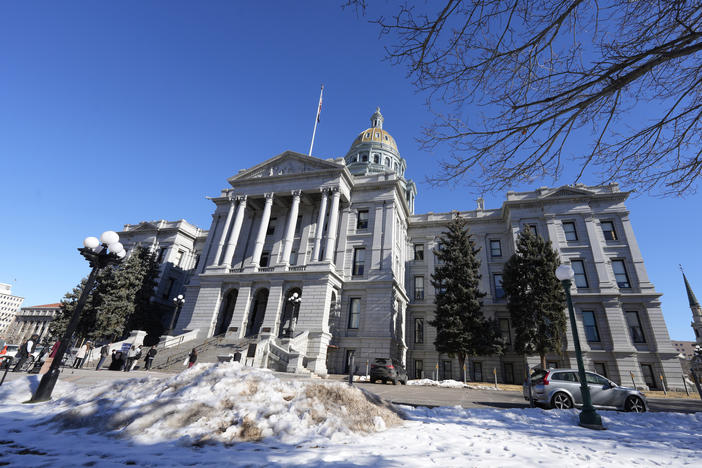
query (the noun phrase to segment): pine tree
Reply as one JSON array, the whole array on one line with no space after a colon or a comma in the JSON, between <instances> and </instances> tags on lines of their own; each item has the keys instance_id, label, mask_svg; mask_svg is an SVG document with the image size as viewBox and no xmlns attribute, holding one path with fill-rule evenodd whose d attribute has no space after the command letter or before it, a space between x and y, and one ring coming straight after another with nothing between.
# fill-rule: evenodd
<instances>
[{"instance_id":1,"label":"pine tree","mask_svg":"<svg viewBox=\"0 0 702 468\"><path fill-rule=\"evenodd\" d=\"M428 323L436 328L437 334L434 344L438 352L457 357L462 369L468 356L499 353L501 349L501 341L498 328L494 319L485 319L481 309L481 299L486 295L478 289L481 276L479 272L480 262L477 256L478 251L468 231L466 220L458 216L448 224L448 231L441 237L439 248L434 252L439 262L432 277L432 285L438 290L435 299L435 318Z\"/></svg>"},{"instance_id":2,"label":"pine tree","mask_svg":"<svg viewBox=\"0 0 702 468\"><path fill-rule=\"evenodd\" d=\"M157 260L157 255L148 249L141 247L137 247L131 255L139 257L143 274L139 290L136 292L134 301L135 305L134 312L130 318L127 325L127 330L143 330L147 332L147 336L144 343L148 345L158 343L158 339L164 333L163 316L163 309L161 308L151 300L157 284L157 279L160 273L159 269L160 265Z\"/></svg>"},{"instance_id":3,"label":"pine tree","mask_svg":"<svg viewBox=\"0 0 702 468\"><path fill-rule=\"evenodd\" d=\"M527 226L520 234L517 241L517 252L505 263L502 286L508 298L508 308L515 333L514 346L516 351L523 354L539 354L542 367L546 369L546 354L550 352L561 352L566 328L565 295L561 285L555 275L555 270L560 264L557 252L553 250L551 243L532 233Z\"/></svg>"}]
</instances>

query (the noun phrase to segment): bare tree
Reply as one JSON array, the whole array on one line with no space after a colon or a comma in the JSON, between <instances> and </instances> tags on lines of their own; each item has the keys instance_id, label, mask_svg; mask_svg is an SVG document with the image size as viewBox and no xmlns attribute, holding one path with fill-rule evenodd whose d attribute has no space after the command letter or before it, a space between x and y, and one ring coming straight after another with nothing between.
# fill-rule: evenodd
<instances>
[{"instance_id":1,"label":"bare tree","mask_svg":"<svg viewBox=\"0 0 702 468\"><path fill-rule=\"evenodd\" d=\"M444 0L443 2L401 3L392 16L375 19L388 41L387 56L393 63L405 65L416 88L428 92L428 103L436 118L426 128L421 141L426 149L445 143L449 150L432 182L460 181L472 184L479 190L502 190L518 182L561 175L567 159L577 164L573 183L591 172L603 183L620 181L635 189L677 196L694 191L702 169L701 115L702 111L702 1L615 0L604 2L577 0L559 1L537 0ZM358 11L372 16L371 8L362 0L349 0L346 6L356 6Z\"/></svg>"}]
</instances>

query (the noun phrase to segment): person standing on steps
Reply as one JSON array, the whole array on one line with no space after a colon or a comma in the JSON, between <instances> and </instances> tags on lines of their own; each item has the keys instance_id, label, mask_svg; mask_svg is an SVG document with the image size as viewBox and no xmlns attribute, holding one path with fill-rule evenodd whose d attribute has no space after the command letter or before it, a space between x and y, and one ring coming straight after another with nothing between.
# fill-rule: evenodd
<instances>
[{"instance_id":1,"label":"person standing on steps","mask_svg":"<svg viewBox=\"0 0 702 468\"><path fill-rule=\"evenodd\" d=\"M75 369L81 367L86 355L88 348L87 344L83 344L79 349L76 354L76 356L72 367Z\"/></svg>"},{"instance_id":2,"label":"person standing on steps","mask_svg":"<svg viewBox=\"0 0 702 468\"><path fill-rule=\"evenodd\" d=\"M197 359L197 351L194 347L189 355L188 362L188 368L190 368L196 363Z\"/></svg>"},{"instance_id":3,"label":"person standing on steps","mask_svg":"<svg viewBox=\"0 0 702 468\"><path fill-rule=\"evenodd\" d=\"M154 359L157 353L155 346L151 346L151 347L148 351L145 358L145 370L150 370Z\"/></svg>"},{"instance_id":4,"label":"person standing on steps","mask_svg":"<svg viewBox=\"0 0 702 468\"><path fill-rule=\"evenodd\" d=\"M102 365L110 353L110 345L111 344L107 343L101 347L100 352L100 358L97 365L96 370L97 371L99 371Z\"/></svg>"}]
</instances>

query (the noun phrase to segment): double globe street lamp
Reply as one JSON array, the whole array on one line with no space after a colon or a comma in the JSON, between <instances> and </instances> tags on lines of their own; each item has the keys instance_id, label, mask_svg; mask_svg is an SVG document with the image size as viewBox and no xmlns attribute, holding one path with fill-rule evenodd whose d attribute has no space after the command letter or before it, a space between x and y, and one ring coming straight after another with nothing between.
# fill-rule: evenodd
<instances>
[{"instance_id":1,"label":"double globe street lamp","mask_svg":"<svg viewBox=\"0 0 702 468\"><path fill-rule=\"evenodd\" d=\"M78 249L80 253L90 264L92 270L85 284L64 334L60 341L49 370L42 378L38 387L29 403L49 401L60 372L59 368L72 337L79 323L82 311L93 287L99 270L113 264L119 263L127 255L123 246L119 241L119 235L113 231L107 231L101 234L100 241L95 237L85 237L83 248Z\"/></svg>"},{"instance_id":2,"label":"double globe street lamp","mask_svg":"<svg viewBox=\"0 0 702 468\"><path fill-rule=\"evenodd\" d=\"M171 336L175 325L179 316L182 307L185 302L184 297L181 293L177 297L173 298L173 302L176 308L172 317L167 334L169 336Z\"/></svg>"},{"instance_id":3,"label":"double globe street lamp","mask_svg":"<svg viewBox=\"0 0 702 468\"><path fill-rule=\"evenodd\" d=\"M561 265L556 270L555 275L560 280L566 295L572 334L578 368L578 372L580 383L583 406L579 418L580 425L587 428L601 430L605 429L602 423L601 418L596 412L593 406L585 372L576 321L570 291L571 284L574 277L574 271L570 265Z\"/></svg>"}]
</instances>

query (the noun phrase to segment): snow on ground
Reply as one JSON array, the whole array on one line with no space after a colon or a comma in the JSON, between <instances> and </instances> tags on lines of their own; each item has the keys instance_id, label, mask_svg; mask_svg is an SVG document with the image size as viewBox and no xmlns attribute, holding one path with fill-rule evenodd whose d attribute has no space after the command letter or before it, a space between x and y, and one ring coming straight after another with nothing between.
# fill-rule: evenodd
<instances>
[{"instance_id":1,"label":"snow on ground","mask_svg":"<svg viewBox=\"0 0 702 468\"><path fill-rule=\"evenodd\" d=\"M241 367L236 364L200 365L166 380L143 378L79 388L59 381L52 402L33 405L22 405L39 381L35 375L0 386L0 465L19 466L258 466L394 466L401 467L544 466L702 466L702 414L651 413L639 414L601 412L607 431L592 431L577 426L577 411L546 411L539 409L402 408L407 418L402 422L386 409L356 398L361 392L331 383L281 381L269 372Z\"/></svg>"},{"instance_id":2,"label":"snow on ground","mask_svg":"<svg viewBox=\"0 0 702 468\"><path fill-rule=\"evenodd\" d=\"M425 386L431 386L449 388L465 388L479 390L485 390L500 391L497 389L493 386L488 386L464 383L459 381L449 379L447 380L436 381L431 379L420 379L416 380L409 380L406 385Z\"/></svg>"}]
</instances>

